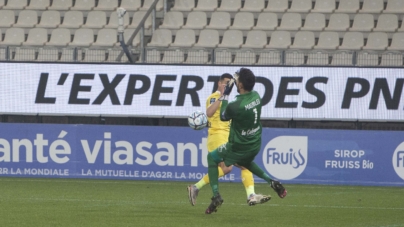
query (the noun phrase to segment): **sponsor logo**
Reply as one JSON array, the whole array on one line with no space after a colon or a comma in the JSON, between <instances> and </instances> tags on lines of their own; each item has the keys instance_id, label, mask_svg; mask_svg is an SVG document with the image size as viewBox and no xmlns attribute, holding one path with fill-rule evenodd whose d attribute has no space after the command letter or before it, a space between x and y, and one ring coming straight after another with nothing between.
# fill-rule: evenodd
<instances>
[{"instance_id":1,"label":"sponsor logo","mask_svg":"<svg viewBox=\"0 0 404 227\"><path fill-rule=\"evenodd\" d=\"M404 142L402 142L395 150L392 159L392 164L394 169L398 176L404 180Z\"/></svg>"},{"instance_id":2,"label":"sponsor logo","mask_svg":"<svg viewBox=\"0 0 404 227\"><path fill-rule=\"evenodd\" d=\"M308 136L280 136L275 138L268 142L264 149L263 154L263 163L267 171L274 177L280 180L290 180L295 178L299 176L305 169L307 164L308 156Z\"/></svg>"}]
</instances>

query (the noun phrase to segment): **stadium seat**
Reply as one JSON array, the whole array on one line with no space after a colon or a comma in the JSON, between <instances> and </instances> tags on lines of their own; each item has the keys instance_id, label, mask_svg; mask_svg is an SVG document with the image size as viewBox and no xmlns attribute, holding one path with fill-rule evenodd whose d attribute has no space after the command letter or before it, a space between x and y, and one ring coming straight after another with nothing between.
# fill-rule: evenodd
<instances>
[{"instance_id":1,"label":"stadium seat","mask_svg":"<svg viewBox=\"0 0 404 227\"><path fill-rule=\"evenodd\" d=\"M62 24L57 27L62 28L74 28L76 29L82 26L84 22L84 17L83 12L79 11L67 11L64 16L64 18Z\"/></svg>"},{"instance_id":2,"label":"stadium seat","mask_svg":"<svg viewBox=\"0 0 404 227\"><path fill-rule=\"evenodd\" d=\"M373 32L368 35L367 41L366 45L361 49L365 50L386 50L388 46L388 37L386 33L382 32Z\"/></svg>"},{"instance_id":3,"label":"stadium seat","mask_svg":"<svg viewBox=\"0 0 404 227\"><path fill-rule=\"evenodd\" d=\"M184 24L184 17L182 12L168 11L164 17L163 22L159 27L159 28L172 29L180 29Z\"/></svg>"},{"instance_id":4,"label":"stadium seat","mask_svg":"<svg viewBox=\"0 0 404 227\"><path fill-rule=\"evenodd\" d=\"M350 25L349 15L347 14L331 14L330 19L328 25L329 26L324 29L326 31L346 31L349 29Z\"/></svg>"},{"instance_id":5,"label":"stadium seat","mask_svg":"<svg viewBox=\"0 0 404 227\"><path fill-rule=\"evenodd\" d=\"M46 10L50 5L50 0L30 0L30 4L26 7L25 6L25 10Z\"/></svg>"},{"instance_id":6,"label":"stadium seat","mask_svg":"<svg viewBox=\"0 0 404 227\"><path fill-rule=\"evenodd\" d=\"M184 61L184 52L181 50L178 49L174 50L167 50L163 52L163 57L161 63L166 64L183 63Z\"/></svg>"},{"instance_id":7,"label":"stadium seat","mask_svg":"<svg viewBox=\"0 0 404 227\"><path fill-rule=\"evenodd\" d=\"M154 32L150 43L147 44L147 46L158 47L168 47L172 42L172 34L171 30L167 29L160 29L162 28L158 29Z\"/></svg>"},{"instance_id":8,"label":"stadium seat","mask_svg":"<svg viewBox=\"0 0 404 227\"><path fill-rule=\"evenodd\" d=\"M360 51L357 55L357 60L356 65L361 66L377 66L379 63L378 57L378 53L374 52L364 51Z\"/></svg>"},{"instance_id":9,"label":"stadium seat","mask_svg":"<svg viewBox=\"0 0 404 227\"><path fill-rule=\"evenodd\" d=\"M30 29L28 35L26 42L23 42L22 45L25 46L44 46L45 44L48 40L47 30L44 28L32 28L34 29Z\"/></svg>"},{"instance_id":10,"label":"stadium seat","mask_svg":"<svg viewBox=\"0 0 404 227\"><path fill-rule=\"evenodd\" d=\"M121 59L119 60L117 60L117 57L121 54L122 50L123 49L108 49L107 52L107 58L105 62L127 62L129 61L126 55L124 54L121 55Z\"/></svg>"},{"instance_id":11,"label":"stadium seat","mask_svg":"<svg viewBox=\"0 0 404 227\"><path fill-rule=\"evenodd\" d=\"M244 2L244 6L239 10L242 12L252 12L257 13L262 11L265 7L265 1L263 0L245 0Z\"/></svg>"},{"instance_id":12,"label":"stadium seat","mask_svg":"<svg viewBox=\"0 0 404 227\"><path fill-rule=\"evenodd\" d=\"M319 51L314 51L310 53L309 52L307 59L307 65L328 65L329 63L329 54L325 52Z\"/></svg>"},{"instance_id":13,"label":"stadium seat","mask_svg":"<svg viewBox=\"0 0 404 227\"><path fill-rule=\"evenodd\" d=\"M28 4L28 0L8 0L7 3L7 5L3 6L3 9L10 10L21 10L25 8Z\"/></svg>"},{"instance_id":14,"label":"stadium seat","mask_svg":"<svg viewBox=\"0 0 404 227\"><path fill-rule=\"evenodd\" d=\"M160 63L161 61L161 55L160 51L154 49L152 50L147 50L146 55L146 62L149 63Z\"/></svg>"},{"instance_id":15,"label":"stadium seat","mask_svg":"<svg viewBox=\"0 0 404 227\"><path fill-rule=\"evenodd\" d=\"M215 50L215 64L231 64L232 62L232 56L231 52L226 50L227 49L222 49L224 50Z\"/></svg>"},{"instance_id":16,"label":"stadium seat","mask_svg":"<svg viewBox=\"0 0 404 227\"><path fill-rule=\"evenodd\" d=\"M381 13L384 9L384 4L383 0L364 0L363 2L362 9L359 10L359 13Z\"/></svg>"},{"instance_id":17,"label":"stadium seat","mask_svg":"<svg viewBox=\"0 0 404 227\"><path fill-rule=\"evenodd\" d=\"M208 64L209 62L209 52L205 50L199 49L193 49L188 51L187 57L184 63L189 64Z\"/></svg>"},{"instance_id":18,"label":"stadium seat","mask_svg":"<svg viewBox=\"0 0 404 227\"><path fill-rule=\"evenodd\" d=\"M18 18L17 23L12 26L14 27L27 28L31 28L38 24L38 16L37 11L31 10L24 10L20 12Z\"/></svg>"},{"instance_id":19,"label":"stadium seat","mask_svg":"<svg viewBox=\"0 0 404 227\"><path fill-rule=\"evenodd\" d=\"M372 14L356 14L354 18L353 24L351 28L349 28L349 31L356 31L367 32L371 31L374 27L374 19Z\"/></svg>"},{"instance_id":20,"label":"stadium seat","mask_svg":"<svg viewBox=\"0 0 404 227\"><path fill-rule=\"evenodd\" d=\"M380 65L383 66L403 66L403 54L400 52L384 52L381 57L381 61Z\"/></svg>"},{"instance_id":21,"label":"stadium seat","mask_svg":"<svg viewBox=\"0 0 404 227\"><path fill-rule=\"evenodd\" d=\"M397 13L402 14L404 11L404 1L400 0L387 0L387 4L386 9L382 12L385 13Z\"/></svg>"},{"instance_id":22,"label":"stadium seat","mask_svg":"<svg viewBox=\"0 0 404 227\"><path fill-rule=\"evenodd\" d=\"M83 62L104 62L106 59L106 50L102 49L85 49L84 52L84 57L82 61Z\"/></svg>"},{"instance_id":23,"label":"stadium seat","mask_svg":"<svg viewBox=\"0 0 404 227\"><path fill-rule=\"evenodd\" d=\"M253 13L249 12L237 12L234 18L233 25L229 27L229 29L242 30L251 30L254 25L254 17Z\"/></svg>"},{"instance_id":24,"label":"stadium seat","mask_svg":"<svg viewBox=\"0 0 404 227\"><path fill-rule=\"evenodd\" d=\"M242 3L241 5L241 0L222 0L219 8L217 8L217 11L222 12L238 12L240 10Z\"/></svg>"},{"instance_id":25,"label":"stadium seat","mask_svg":"<svg viewBox=\"0 0 404 227\"><path fill-rule=\"evenodd\" d=\"M107 25L104 26L104 28L118 28L118 17L116 12L111 12L109 20ZM129 15L130 14L126 13L123 18L124 20L124 27L126 27L130 24Z\"/></svg>"},{"instance_id":26,"label":"stadium seat","mask_svg":"<svg viewBox=\"0 0 404 227\"><path fill-rule=\"evenodd\" d=\"M59 11L64 10L62 11L68 10L73 5L73 1L71 0L53 0L52 3L52 4L49 8L48 6L48 10L54 10Z\"/></svg>"},{"instance_id":27,"label":"stadium seat","mask_svg":"<svg viewBox=\"0 0 404 227\"><path fill-rule=\"evenodd\" d=\"M68 42L69 44L71 40L71 34L69 29L63 28L57 28L52 30L50 41L45 44L45 46L67 46Z\"/></svg>"},{"instance_id":28,"label":"stadium seat","mask_svg":"<svg viewBox=\"0 0 404 227\"><path fill-rule=\"evenodd\" d=\"M256 61L256 54L252 51L248 50L244 50L242 51L238 51L235 53L235 57L233 63L231 64L236 65L254 65Z\"/></svg>"},{"instance_id":29,"label":"stadium seat","mask_svg":"<svg viewBox=\"0 0 404 227\"><path fill-rule=\"evenodd\" d=\"M304 63L304 53L300 51L296 50L292 51L285 52L285 64L288 65L303 65Z\"/></svg>"},{"instance_id":30,"label":"stadium seat","mask_svg":"<svg viewBox=\"0 0 404 227\"><path fill-rule=\"evenodd\" d=\"M124 8L128 11L136 11L140 9L141 7L141 0L121 0L121 2L120 7Z\"/></svg>"},{"instance_id":31,"label":"stadium seat","mask_svg":"<svg viewBox=\"0 0 404 227\"><path fill-rule=\"evenodd\" d=\"M309 31L298 31L295 35L294 41L292 45L288 48L293 49L311 49L314 47L315 43L315 37L313 32Z\"/></svg>"},{"instance_id":32,"label":"stadium seat","mask_svg":"<svg viewBox=\"0 0 404 227\"><path fill-rule=\"evenodd\" d=\"M52 10L48 11L44 11L42 14L40 22L34 27L45 28L55 28L59 26L61 22L61 16L59 11L55 11Z\"/></svg>"},{"instance_id":33,"label":"stadium seat","mask_svg":"<svg viewBox=\"0 0 404 227\"><path fill-rule=\"evenodd\" d=\"M0 10L5 4L5 0L0 0ZM0 60L1 58L1 53L0 55Z\"/></svg>"},{"instance_id":34,"label":"stadium seat","mask_svg":"<svg viewBox=\"0 0 404 227\"><path fill-rule=\"evenodd\" d=\"M117 42L117 31L116 29L112 29L104 28L105 29L100 29L98 32L96 42L95 41L92 45L91 43L91 47L113 47Z\"/></svg>"},{"instance_id":35,"label":"stadium seat","mask_svg":"<svg viewBox=\"0 0 404 227\"><path fill-rule=\"evenodd\" d=\"M239 30L226 30L224 33L222 41L218 46L220 48L240 48L243 43L243 33Z\"/></svg>"},{"instance_id":36,"label":"stadium seat","mask_svg":"<svg viewBox=\"0 0 404 227\"><path fill-rule=\"evenodd\" d=\"M258 30L248 31L247 37L245 42L246 43L241 45L241 48L257 48L262 49L267 43L267 36L266 32Z\"/></svg>"},{"instance_id":37,"label":"stadium seat","mask_svg":"<svg viewBox=\"0 0 404 227\"><path fill-rule=\"evenodd\" d=\"M279 30L299 30L302 24L302 20L301 15L300 13L287 13L283 14L280 26L276 29Z\"/></svg>"},{"instance_id":38,"label":"stadium seat","mask_svg":"<svg viewBox=\"0 0 404 227\"><path fill-rule=\"evenodd\" d=\"M308 14L307 14L304 25L301 29L301 30L308 31L321 31L325 29L326 23L325 15L320 13L310 13Z\"/></svg>"},{"instance_id":39,"label":"stadium seat","mask_svg":"<svg viewBox=\"0 0 404 227\"><path fill-rule=\"evenodd\" d=\"M279 65L281 62L281 53L277 51L270 51L268 52L261 52L259 55L259 56L258 60L256 64L259 65Z\"/></svg>"},{"instance_id":40,"label":"stadium seat","mask_svg":"<svg viewBox=\"0 0 404 227\"><path fill-rule=\"evenodd\" d=\"M174 41L171 45L170 43L170 47L192 47L195 43L195 31L191 29L181 29L177 31Z\"/></svg>"},{"instance_id":41,"label":"stadium seat","mask_svg":"<svg viewBox=\"0 0 404 227\"><path fill-rule=\"evenodd\" d=\"M289 32L287 31L274 31L272 34L268 45L265 46L265 48L276 49L287 49L291 44L291 37Z\"/></svg>"},{"instance_id":42,"label":"stadium seat","mask_svg":"<svg viewBox=\"0 0 404 227\"><path fill-rule=\"evenodd\" d=\"M144 0L142 7L138 9L141 10L145 11L149 10L149 9L154 1L155 0ZM164 0L159 0L155 7L156 11L160 11L163 10L164 6Z\"/></svg>"},{"instance_id":43,"label":"stadium seat","mask_svg":"<svg viewBox=\"0 0 404 227\"><path fill-rule=\"evenodd\" d=\"M4 45L16 46L20 46L25 40L25 38L24 29L20 28L10 28L6 30L4 39L0 44L1 45L6 46Z\"/></svg>"},{"instance_id":44,"label":"stadium seat","mask_svg":"<svg viewBox=\"0 0 404 227\"><path fill-rule=\"evenodd\" d=\"M218 0L205 0L201 1L198 1L197 6L192 10L195 11L200 11L211 12L215 11L218 7Z\"/></svg>"},{"instance_id":45,"label":"stadium seat","mask_svg":"<svg viewBox=\"0 0 404 227\"><path fill-rule=\"evenodd\" d=\"M404 50L404 34L403 32L399 32L394 34L393 34L391 43L387 50L393 50L400 51Z\"/></svg>"},{"instance_id":46,"label":"stadium seat","mask_svg":"<svg viewBox=\"0 0 404 227\"><path fill-rule=\"evenodd\" d=\"M15 14L13 10L0 10L0 28L10 28L15 22Z\"/></svg>"},{"instance_id":47,"label":"stadium seat","mask_svg":"<svg viewBox=\"0 0 404 227\"><path fill-rule=\"evenodd\" d=\"M339 5L338 9L335 10L334 13L354 13L358 12L360 7L360 3L359 0L339 0Z\"/></svg>"},{"instance_id":48,"label":"stadium seat","mask_svg":"<svg viewBox=\"0 0 404 227\"><path fill-rule=\"evenodd\" d=\"M94 41L94 33L92 29L84 28L80 28L75 31L74 38L72 42L68 44L68 46L83 47L89 47Z\"/></svg>"},{"instance_id":49,"label":"stadium seat","mask_svg":"<svg viewBox=\"0 0 404 227\"><path fill-rule=\"evenodd\" d=\"M213 48L217 47L217 46L219 43L219 33L217 30L205 29L200 31L198 42L194 45L194 47Z\"/></svg>"},{"instance_id":50,"label":"stadium seat","mask_svg":"<svg viewBox=\"0 0 404 227\"><path fill-rule=\"evenodd\" d=\"M207 16L205 12L199 11L194 11L189 13L187 19L186 24L182 26L182 28L191 29L203 29L207 24Z\"/></svg>"},{"instance_id":51,"label":"stadium seat","mask_svg":"<svg viewBox=\"0 0 404 227\"><path fill-rule=\"evenodd\" d=\"M211 17L209 25L208 25L204 28L211 29L227 29L231 24L231 17L229 13L227 12L213 12Z\"/></svg>"},{"instance_id":52,"label":"stadium seat","mask_svg":"<svg viewBox=\"0 0 404 227\"><path fill-rule=\"evenodd\" d=\"M98 1L98 5L92 9L94 10L109 11L113 11L117 9L118 5L118 0L100 0L102 1Z\"/></svg>"},{"instance_id":53,"label":"stadium seat","mask_svg":"<svg viewBox=\"0 0 404 227\"><path fill-rule=\"evenodd\" d=\"M317 0L315 1L315 5L314 7L311 11L311 12L318 13L331 13L335 10L336 6L336 1L334 0Z\"/></svg>"},{"instance_id":54,"label":"stadium seat","mask_svg":"<svg viewBox=\"0 0 404 227\"><path fill-rule=\"evenodd\" d=\"M288 10L289 3L288 0L268 0L268 2L267 7L262 11L265 12L286 12L286 10Z\"/></svg>"},{"instance_id":55,"label":"stadium seat","mask_svg":"<svg viewBox=\"0 0 404 227\"><path fill-rule=\"evenodd\" d=\"M404 32L404 23L403 22L401 23L401 27L397 29L397 32ZM404 18L404 17L402 18L403 20L402 21L404 20L403 18Z\"/></svg>"},{"instance_id":56,"label":"stadium seat","mask_svg":"<svg viewBox=\"0 0 404 227\"><path fill-rule=\"evenodd\" d=\"M176 0L174 1L174 5L171 9L171 11L183 11L187 12L192 11L193 8L195 8L195 1L193 0Z\"/></svg>"},{"instance_id":57,"label":"stadium seat","mask_svg":"<svg viewBox=\"0 0 404 227\"><path fill-rule=\"evenodd\" d=\"M137 28L146 13L145 11L137 11L139 12L135 12L132 18L132 23L128 26L126 27L131 28ZM144 24L144 28L146 29L150 29L152 25L152 21L151 16L150 14L145 21Z\"/></svg>"},{"instance_id":58,"label":"stadium seat","mask_svg":"<svg viewBox=\"0 0 404 227\"><path fill-rule=\"evenodd\" d=\"M124 41L127 45L131 36L135 30L136 29L125 29L124 32ZM140 32L138 32L134 38L131 44L128 45L131 45L132 47L136 47L140 45ZM116 47L120 47L121 45L118 40L117 44L116 42L115 45Z\"/></svg>"},{"instance_id":59,"label":"stadium seat","mask_svg":"<svg viewBox=\"0 0 404 227\"><path fill-rule=\"evenodd\" d=\"M79 11L88 11L92 10L93 7L95 7L95 0L75 0L75 4L69 9L72 11L78 10Z\"/></svg>"},{"instance_id":60,"label":"stadium seat","mask_svg":"<svg viewBox=\"0 0 404 227\"><path fill-rule=\"evenodd\" d=\"M87 16L87 18L86 23L81 26L81 28L86 28L99 29L104 27L107 23L107 17L105 12L103 11L90 11Z\"/></svg>"},{"instance_id":61,"label":"stadium seat","mask_svg":"<svg viewBox=\"0 0 404 227\"><path fill-rule=\"evenodd\" d=\"M275 30L278 25L278 21L277 16L275 13L265 12L261 13L260 13L258 17L256 26L252 28L254 29L252 30L263 30L267 31L271 30Z\"/></svg>"},{"instance_id":62,"label":"stadium seat","mask_svg":"<svg viewBox=\"0 0 404 227\"><path fill-rule=\"evenodd\" d=\"M310 0L292 0L292 2L291 6L287 11L287 12L296 13L308 13L312 8L312 1Z\"/></svg>"},{"instance_id":63,"label":"stadium seat","mask_svg":"<svg viewBox=\"0 0 404 227\"><path fill-rule=\"evenodd\" d=\"M38 52L37 61L48 62L54 62L58 61L59 57L59 52L57 48L39 48Z\"/></svg>"},{"instance_id":64,"label":"stadium seat","mask_svg":"<svg viewBox=\"0 0 404 227\"><path fill-rule=\"evenodd\" d=\"M337 66L335 65L346 66L352 66L353 64L353 55L351 52L345 51L340 51L333 53L331 63L331 65Z\"/></svg>"},{"instance_id":65,"label":"stadium seat","mask_svg":"<svg viewBox=\"0 0 404 227\"><path fill-rule=\"evenodd\" d=\"M34 61L35 59L35 49L28 48L30 49L21 48L17 47L15 50L15 54L13 60L16 61Z\"/></svg>"},{"instance_id":66,"label":"stadium seat","mask_svg":"<svg viewBox=\"0 0 404 227\"><path fill-rule=\"evenodd\" d=\"M364 43L363 33L359 32L348 32L346 33L345 33L342 44L338 48L338 49L349 50L359 50L363 47Z\"/></svg>"},{"instance_id":67,"label":"stadium seat","mask_svg":"<svg viewBox=\"0 0 404 227\"><path fill-rule=\"evenodd\" d=\"M81 61L82 59L82 51L81 49L69 48L63 48L62 51L60 61L65 62ZM75 58L76 56L76 60Z\"/></svg>"},{"instance_id":68,"label":"stadium seat","mask_svg":"<svg viewBox=\"0 0 404 227\"><path fill-rule=\"evenodd\" d=\"M397 15L393 14L386 14L382 13L378 18L376 27L371 31L388 32L395 32L398 28L398 19Z\"/></svg>"},{"instance_id":69,"label":"stadium seat","mask_svg":"<svg viewBox=\"0 0 404 227\"><path fill-rule=\"evenodd\" d=\"M339 36L337 32L321 32L319 36L318 42L314 49L335 50L339 45Z\"/></svg>"}]
</instances>

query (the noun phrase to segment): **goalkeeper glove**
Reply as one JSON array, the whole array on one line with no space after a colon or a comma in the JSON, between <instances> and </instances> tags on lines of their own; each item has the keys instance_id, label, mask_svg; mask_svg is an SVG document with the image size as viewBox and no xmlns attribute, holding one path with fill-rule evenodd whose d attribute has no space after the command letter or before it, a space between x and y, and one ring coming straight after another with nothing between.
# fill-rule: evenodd
<instances>
[{"instance_id":1,"label":"goalkeeper glove","mask_svg":"<svg viewBox=\"0 0 404 227\"><path fill-rule=\"evenodd\" d=\"M225 96L230 94L235 83L235 79L233 78L228 81L224 91L223 94Z\"/></svg>"}]
</instances>

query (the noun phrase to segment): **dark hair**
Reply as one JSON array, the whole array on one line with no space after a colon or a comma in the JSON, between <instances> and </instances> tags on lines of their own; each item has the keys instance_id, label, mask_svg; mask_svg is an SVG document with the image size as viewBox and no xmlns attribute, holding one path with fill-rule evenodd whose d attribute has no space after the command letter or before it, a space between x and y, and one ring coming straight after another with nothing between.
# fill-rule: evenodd
<instances>
[{"instance_id":1,"label":"dark hair","mask_svg":"<svg viewBox=\"0 0 404 227\"><path fill-rule=\"evenodd\" d=\"M220 80L221 81L222 81L226 78L230 79L234 77L232 75L228 73L225 73L221 75Z\"/></svg>"},{"instance_id":2,"label":"dark hair","mask_svg":"<svg viewBox=\"0 0 404 227\"><path fill-rule=\"evenodd\" d=\"M238 81L243 84L244 90L249 91L253 90L253 88L255 84L255 76L251 70L247 68L241 68L237 73L239 76Z\"/></svg>"}]
</instances>

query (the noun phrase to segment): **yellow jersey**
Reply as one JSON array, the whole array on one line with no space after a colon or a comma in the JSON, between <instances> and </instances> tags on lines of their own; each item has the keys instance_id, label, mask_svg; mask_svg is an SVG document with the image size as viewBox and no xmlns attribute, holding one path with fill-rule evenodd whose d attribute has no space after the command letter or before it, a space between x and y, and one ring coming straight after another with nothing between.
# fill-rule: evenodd
<instances>
[{"instance_id":1,"label":"yellow jersey","mask_svg":"<svg viewBox=\"0 0 404 227\"><path fill-rule=\"evenodd\" d=\"M208 126L209 124L207 143L208 151L211 152L217 148L221 145L227 142L230 130L230 121L221 121L220 118L220 105L219 107L215 112L212 117L208 117ZM216 91L209 96L206 101L206 109L216 101L221 96L220 92Z\"/></svg>"}]
</instances>

